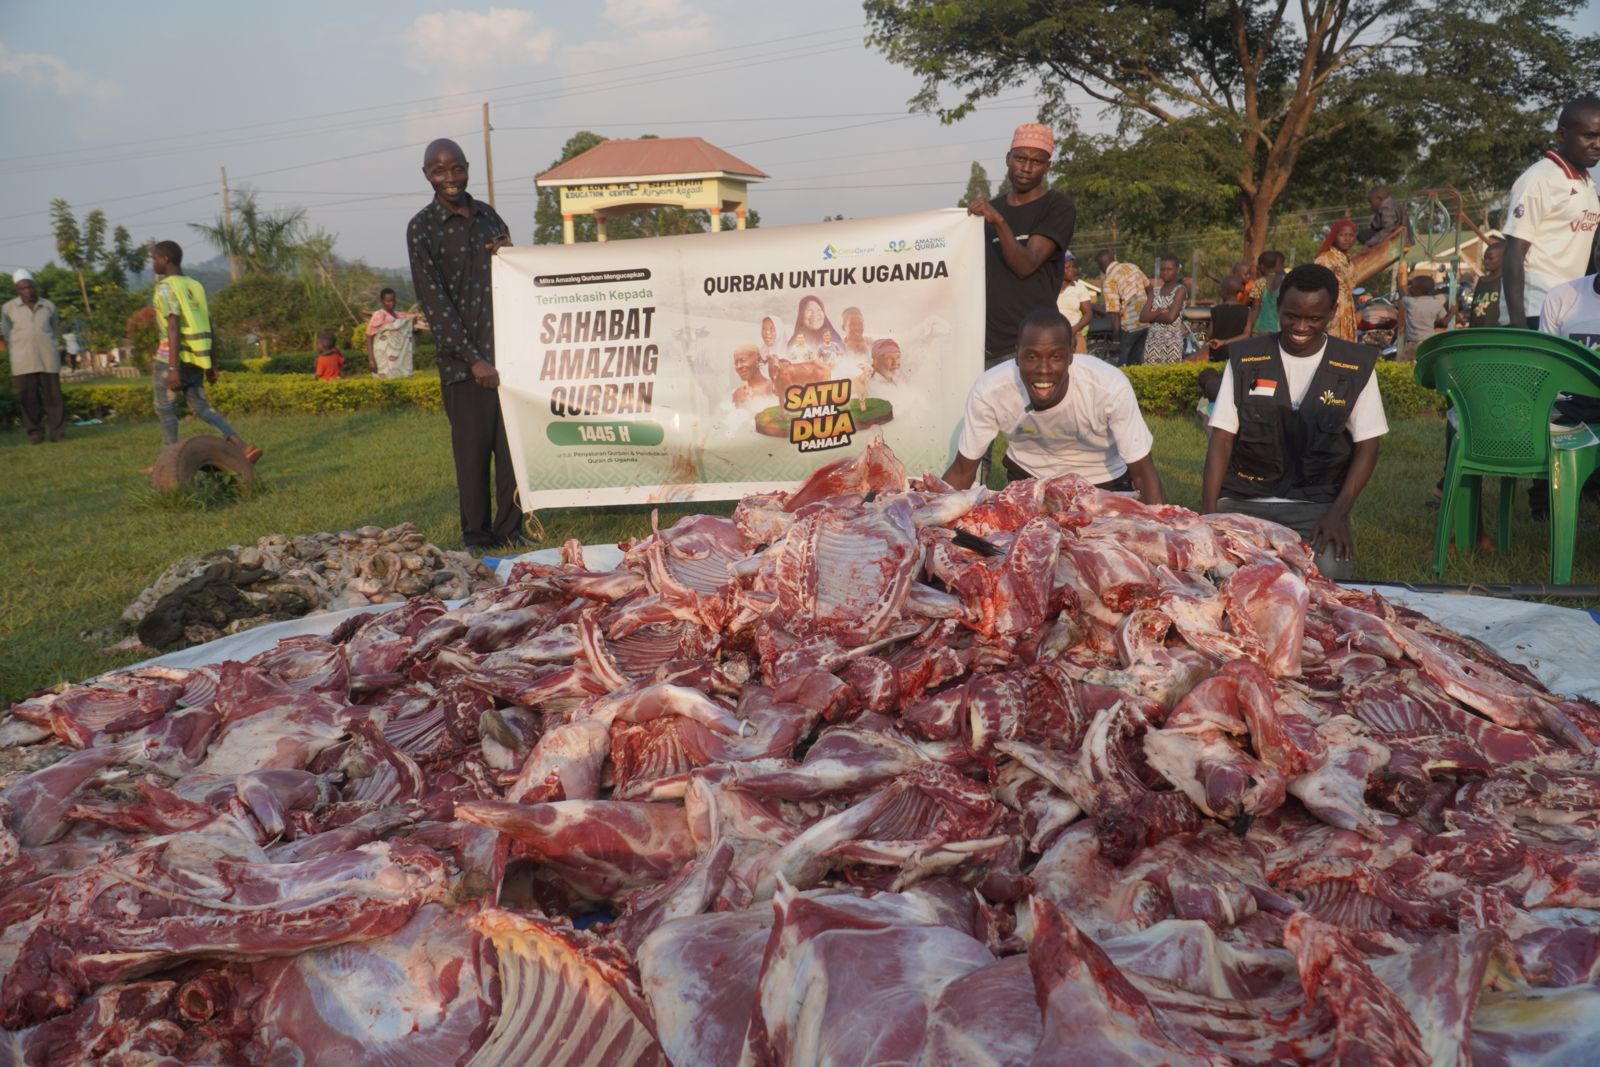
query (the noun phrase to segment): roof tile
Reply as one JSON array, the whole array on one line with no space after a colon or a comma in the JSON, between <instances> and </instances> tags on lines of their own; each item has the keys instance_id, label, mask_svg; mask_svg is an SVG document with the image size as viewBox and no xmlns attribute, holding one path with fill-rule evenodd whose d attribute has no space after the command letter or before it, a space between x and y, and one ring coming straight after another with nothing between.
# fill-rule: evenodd
<instances>
[{"instance_id":1,"label":"roof tile","mask_svg":"<svg viewBox=\"0 0 1600 1067\"><path fill-rule=\"evenodd\" d=\"M604 178L628 179L652 175L677 175L719 173L755 179L768 178L765 173L728 152L697 137L608 140L538 176L538 182L589 181Z\"/></svg>"}]
</instances>

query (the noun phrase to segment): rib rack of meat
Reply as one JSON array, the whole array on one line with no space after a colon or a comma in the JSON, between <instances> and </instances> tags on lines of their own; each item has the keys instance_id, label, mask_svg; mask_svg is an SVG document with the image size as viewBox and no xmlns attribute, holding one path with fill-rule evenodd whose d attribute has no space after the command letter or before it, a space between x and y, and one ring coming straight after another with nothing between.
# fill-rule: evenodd
<instances>
[{"instance_id":1,"label":"rib rack of meat","mask_svg":"<svg viewBox=\"0 0 1600 1067\"><path fill-rule=\"evenodd\" d=\"M459 604L420 598L242 661L190 669L136 668L19 702L0 733L24 766L0 788L0 1064L914 1065L1147 1064L1551 1065L1600 1063L1600 712L1425 618L1324 580L1296 536L1268 522L1143 505L1068 477L958 493L931 476L915 481L877 441L861 457L826 465L793 492L763 495L625 543L617 570L586 571L578 544Z\"/></svg>"}]
</instances>

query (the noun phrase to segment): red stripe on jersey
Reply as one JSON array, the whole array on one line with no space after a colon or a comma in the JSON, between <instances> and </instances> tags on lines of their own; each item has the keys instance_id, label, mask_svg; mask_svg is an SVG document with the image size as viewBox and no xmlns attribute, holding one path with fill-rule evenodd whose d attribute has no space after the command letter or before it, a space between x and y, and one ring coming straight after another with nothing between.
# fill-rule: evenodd
<instances>
[{"instance_id":1,"label":"red stripe on jersey","mask_svg":"<svg viewBox=\"0 0 1600 1067\"><path fill-rule=\"evenodd\" d=\"M1544 153L1545 158L1555 163L1569 180L1583 180L1587 174L1576 169L1563 157L1555 151L1551 150Z\"/></svg>"}]
</instances>

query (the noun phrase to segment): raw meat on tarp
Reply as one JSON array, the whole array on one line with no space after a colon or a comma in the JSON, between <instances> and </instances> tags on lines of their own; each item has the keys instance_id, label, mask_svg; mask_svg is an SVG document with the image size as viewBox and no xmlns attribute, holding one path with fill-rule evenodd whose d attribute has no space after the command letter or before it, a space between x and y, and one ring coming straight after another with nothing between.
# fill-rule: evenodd
<instances>
[{"instance_id":1,"label":"raw meat on tarp","mask_svg":"<svg viewBox=\"0 0 1600 1067\"><path fill-rule=\"evenodd\" d=\"M1066 477L955 492L932 475L915 481L877 440L859 457L829 462L793 491L752 495L725 516L691 516L622 545L616 570L588 571L578 543L451 608L430 598L285 641L244 663L135 669L23 700L0 729L17 769L0 778L0 1064L515 1064L710 1067L1113 1064L1589 1065L1600 1047L1600 709L1546 692L1527 671L1416 614L1325 580L1295 533L1263 520L1149 506Z\"/></svg>"}]
</instances>

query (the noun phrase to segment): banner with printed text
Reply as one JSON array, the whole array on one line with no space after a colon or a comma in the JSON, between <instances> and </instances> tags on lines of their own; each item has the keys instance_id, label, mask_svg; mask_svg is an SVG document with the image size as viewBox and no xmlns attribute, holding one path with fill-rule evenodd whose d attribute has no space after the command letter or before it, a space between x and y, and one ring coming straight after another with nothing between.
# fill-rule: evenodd
<instances>
[{"instance_id":1,"label":"banner with printed text","mask_svg":"<svg viewBox=\"0 0 1600 1067\"><path fill-rule=\"evenodd\" d=\"M832 223L593 244L502 249L492 271L499 392L524 509L732 498L791 486L823 463L856 454L879 432L913 474L942 471L949 460L968 388L982 369L984 294L983 228L980 219L952 210Z\"/></svg>"}]
</instances>

